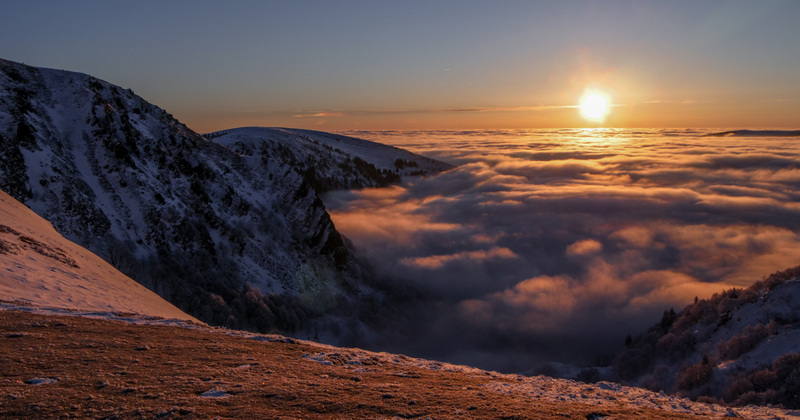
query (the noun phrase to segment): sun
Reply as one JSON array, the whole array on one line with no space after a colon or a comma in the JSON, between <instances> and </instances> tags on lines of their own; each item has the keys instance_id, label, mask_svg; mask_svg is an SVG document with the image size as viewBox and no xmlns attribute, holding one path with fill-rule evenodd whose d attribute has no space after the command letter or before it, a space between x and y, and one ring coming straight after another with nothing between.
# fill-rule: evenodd
<instances>
[{"instance_id":1,"label":"sun","mask_svg":"<svg viewBox=\"0 0 800 420\"><path fill-rule=\"evenodd\" d=\"M580 112L584 119L594 122L603 122L610 111L611 106L609 97L605 93L594 91L589 91L581 99L579 107L580 108Z\"/></svg>"}]
</instances>

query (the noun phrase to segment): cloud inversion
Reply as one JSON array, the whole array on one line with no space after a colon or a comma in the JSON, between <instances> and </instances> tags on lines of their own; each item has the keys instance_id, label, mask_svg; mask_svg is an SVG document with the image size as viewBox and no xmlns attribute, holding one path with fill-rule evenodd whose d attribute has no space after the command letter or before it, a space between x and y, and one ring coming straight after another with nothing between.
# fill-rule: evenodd
<instances>
[{"instance_id":1,"label":"cloud inversion","mask_svg":"<svg viewBox=\"0 0 800 420\"><path fill-rule=\"evenodd\" d=\"M794 139L700 137L701 132L690 130L610 130L457 131L352 133L462 165L440 176L415 180L388 190L371 190L331 194L326 200L337 226L373 264L381 281L410 288L418 294L417 304L408 306L402 318L416 338L400 346L390 336L385 341L397 350L503 370L523 370L547 360L589 362L600 353L617 350L627 333L636 333L658 321L661 312L669 307L682 308L696 296L707 297L726 288L747 286L763 276L800 263L800 148Z\"/></svg>"}]
</instances>

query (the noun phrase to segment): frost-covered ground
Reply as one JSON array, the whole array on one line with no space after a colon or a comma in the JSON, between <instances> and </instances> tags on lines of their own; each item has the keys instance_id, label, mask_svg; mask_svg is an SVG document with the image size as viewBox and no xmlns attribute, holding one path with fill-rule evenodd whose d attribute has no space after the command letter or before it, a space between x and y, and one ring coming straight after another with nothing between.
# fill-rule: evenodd
<instances>
[{"instance_id":1,"label":"frost-covered ground","mask_svg":"<svg viewBox=\"0 0 800 420\"><path fill-rule=\"evenodd\" d=\"M732 408L702 403L609 382L587 384L569 380L504 374L440 362L351 348L340 348L274 335L263 335L206 326L190 322L110 313L58 310L3 304L0 308L0 331L5 355L15 364L1 381L0 411L9 418L50 410L97 415L207 415L275 415L274 409L289 417L316 418L343 416L353 418L387 418L398 417L441 418L467 417L478 418L676 418L699 416L711 418L734 417L757 419L781 419L800 418L800 411L789 411L776 408L752 406ZM64 405L60 408L49 407L42 394ZM37 342L43 350L27 352L21 350ZM182 386L173 388L158 385L170 381L182 382ZM93 369L94 379L75 368Z\"/></svg>"},{"instance_id":2,"label":"frost-covered ground","mask_svg":"<svg viewBox=\"0 0 800 420\"><path fill-rule=\"evenodd\" d=\"M46 307L111 312L127 312L150 316L197 321L143 286L129 278L97 256L60 235L51 224L0 190L0 300L17 302Z\"/></svg>"}]
</instances>

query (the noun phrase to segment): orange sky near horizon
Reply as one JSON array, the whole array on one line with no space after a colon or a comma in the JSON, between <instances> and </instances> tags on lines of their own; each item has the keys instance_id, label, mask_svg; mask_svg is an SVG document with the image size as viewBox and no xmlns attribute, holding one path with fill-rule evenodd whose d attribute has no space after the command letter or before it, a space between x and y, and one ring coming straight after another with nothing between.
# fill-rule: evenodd
<instances>
[{"instance_id":1,"label":"orange sky near horizon","mask_svg":"<svg viewBox=\"0 0 800 420\"><path fill-rule=\"evenodd\" d=\"M603 127L632 128L700 127L705 128L761 128L794 129L800 127L800 103L776 101L757 103L721 103L694 101L680 102L657 102L633 104L614 104L610 112L603 122L588 121L580 115L577 104L534 109L474 110L453 111L445 110L413 111L333 111L316 115L250 115L246 114L228 115L224 113L206 112L189 113L178 117L191 128L199 132L210 132L228 128L265 125L323 130L363 130L466 129L583 128Z\"/></svg>"}]
</instances>

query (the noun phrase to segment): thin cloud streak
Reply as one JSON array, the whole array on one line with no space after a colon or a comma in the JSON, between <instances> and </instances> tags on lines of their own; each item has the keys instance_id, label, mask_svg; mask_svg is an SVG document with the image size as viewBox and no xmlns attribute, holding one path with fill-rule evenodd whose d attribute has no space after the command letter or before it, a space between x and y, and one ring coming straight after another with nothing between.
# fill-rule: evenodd
<instances>
[{"instance_id":1,"label":"thin cloud streak","mask_svg":"<svg viewBox=\"0 0 800 420\"><path fill-rule=\"evenodd\" d=\"M574 109L580 107L577 105L534 105L532 106L497 106L475 107L449 108L407 108L385 109L364 109L342 110L316 111L297 111L290 116L296 118L308 118L341 117L350 116L402 114L429 114L452 113L481 113L496 112L500 113L515 112L540 112L567 109ZM279 112L263 111L263 115L284 115L286 112ZM612 106L616 107L623 106L617 104Z\"/></svg>"},{"instance_id":2,"label":"thin cloud streak","mask_svg":"<svg viewBox=\"0 0 800 420\"><path fill-rule=\"evenodd\" d=\"M333 112L330 111L326 112L318 112L302 114L296 114L291 117L298 118L317 118L338 117L342 117L347 115L342 112Z\"/></svg>"}]
</instances>

